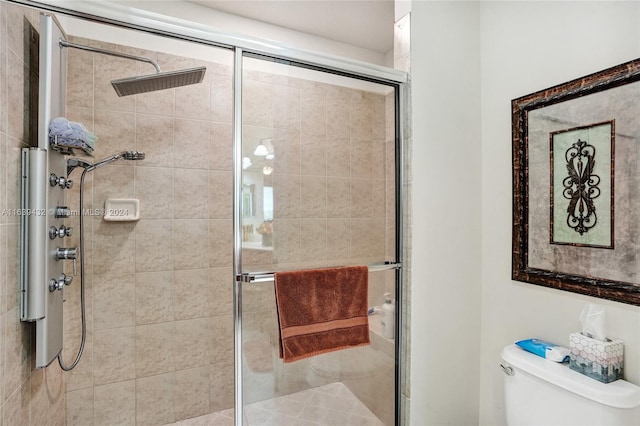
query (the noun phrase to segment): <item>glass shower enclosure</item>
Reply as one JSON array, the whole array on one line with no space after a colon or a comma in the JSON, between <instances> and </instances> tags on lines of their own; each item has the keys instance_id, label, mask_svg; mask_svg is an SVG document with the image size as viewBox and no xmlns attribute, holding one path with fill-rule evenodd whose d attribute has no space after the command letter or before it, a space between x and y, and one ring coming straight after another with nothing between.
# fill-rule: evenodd
<instances>
[{"instance_id":1,"label":"glass shower enclosure","mask_svg":"<svg viewBox=\"0 0 640 426\"><path fill-rule=\"evenodd\" d=\"M392 86L335 74L262 55L244 54L241 67L242 87L241 131L241 144L236 161L242 168L239 194L240 244L236 261L239 271L238 293L240 326L236 336L241 355L239 359L242 388L243 425L322 424L355 424L392 425L395 421L395 388L396 360L394 332L383 333L383 318L379 310L386 294L396 300L397 237L396 208L396 89ZM369 265L368 307L378 307L369 319L371 345L328 353L286 364L279 357L278 323L274 289L274 272L333 267L348 265Z\"/></svg>"},{"instance_id":2,"label":"glass shower enclosure","mask_svg":"<svg viewBox=\"0 0 640 426\"><path fill-rule=\"evenodd\" d=\"M110 85L111 80L150 73L148 65L79 50L67 51L65 115L71 120L85 123L98 137L95 158L130 149L146 152L145 160L110 164L93 173L86 181L87 302L86 333L82 332L79 285L65 288L63 359L72 359L86 334L85 354L66 380L67 424L170 424L191 419L198 424L273 425L353 424L400 425L400 388L402 325L402 161L401 108L406 79L404 73L341 59L292 50L258 40L227 36L207 27L129 7L78 1L77 11L27 0L10 2L13 9L25 6L56 15L71 42L155 59L167 71L206 65L205 80L196 85L118 98ZM274 272L355 265L368 266L368 307L377 308L368 316L370 345L328 353L286 364L278 357L278 325L274 289ZM139 222L107 222L98 213L108 198L136 198L141 203ZM395 303L393 332L383 330L381 307L387 294ZM73 187L66 197L71 210L77 210L79 193ZM77 228L77 213L65 225ZM79 242L74 233L68 244Z\"/></svg>"}]
</instances>

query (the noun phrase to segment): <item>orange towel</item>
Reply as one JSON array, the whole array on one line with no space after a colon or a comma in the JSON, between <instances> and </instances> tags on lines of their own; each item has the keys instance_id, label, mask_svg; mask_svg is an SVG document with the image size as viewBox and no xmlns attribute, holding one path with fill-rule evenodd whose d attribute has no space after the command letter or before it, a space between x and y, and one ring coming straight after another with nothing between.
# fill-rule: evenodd
<instances>
[{"instance_id":1,"label":"orange towel","mask_svg":"<svg viewBox=\"0 0 640 426\"><path fill-rule=\"evenodd\" d=\"M346 267L275 273L275 283L276 303L279 325L279 354L285 363L291 362L324 353L352 347L370 344L368 320L368 268L364 266Z\"/></svg>"}]
</instances>

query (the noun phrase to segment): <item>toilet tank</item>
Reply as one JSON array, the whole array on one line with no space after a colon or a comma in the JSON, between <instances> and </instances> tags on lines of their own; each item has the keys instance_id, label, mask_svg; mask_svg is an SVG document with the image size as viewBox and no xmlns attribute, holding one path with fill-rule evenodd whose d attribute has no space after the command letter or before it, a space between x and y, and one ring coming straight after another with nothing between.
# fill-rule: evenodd
<instances>
[{"instance_id":1,"label":"toilet tank","mask_svg":"<svg viewBox=\"0 0 640 426\"><path fill-rule=\"evenodd\" d=\"M528 352L515 345L510 345L503 348L501 355L504 374L505 412L508 425L521 426L529 425L624 426L640 426L640 387L623 380L605 384L569 369L568 364L555 363Z\"/></svg>"}]
</instances>

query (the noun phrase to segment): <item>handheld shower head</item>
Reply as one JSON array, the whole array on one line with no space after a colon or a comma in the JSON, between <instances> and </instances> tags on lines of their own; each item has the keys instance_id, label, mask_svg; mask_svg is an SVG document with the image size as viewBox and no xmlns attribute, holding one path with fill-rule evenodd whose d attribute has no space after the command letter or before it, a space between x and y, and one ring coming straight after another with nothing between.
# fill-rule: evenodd
<instances>
[{"instance_id":1,"label":"handheld shower head","mask_svg":"<svg viewBox=\"0 0 640 426\"><path fill-rule=\"evenodd\" d=\"M145 154L144 152L134 151L124 151L120 154L124 160L144 160L145 158Z\"/></svg>"},{"instance_id":2,"label":"handheld shower head","mask_svg":"<svg viewBox=\"0 0 640 426\"><path fill-rule=\"evenodd\" d=\"M128 160L144 160L145 156L145 152L133 151L123 151L92 164L82 159L76 158L67 159L67 176L77 167L83 167L87 173L119 159Z\"/></svg>"},{"instance_id":3,"label":"handheld shower head","mask_svg":"<svg viewBox=\"0 0 640 426\"><path fill-rule=\"evenodd\" d=\"M71 158L67 160L67 176L69 176L74 169L78 167L83 167L81 168L87 169L93 166L94 165L90 163L83 159L77 158Z\"/></svg>"}]
</instances>

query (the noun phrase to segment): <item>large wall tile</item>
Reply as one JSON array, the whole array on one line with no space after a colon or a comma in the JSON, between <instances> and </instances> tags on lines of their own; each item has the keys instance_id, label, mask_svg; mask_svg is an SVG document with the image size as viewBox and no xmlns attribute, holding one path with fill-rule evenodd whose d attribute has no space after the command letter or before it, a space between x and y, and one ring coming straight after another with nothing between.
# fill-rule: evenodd
<instances>
[{"instance_id":1,"label":"large wall tile","mask_svg":"<svg viewBox=\"0 0 640 426\"><path fill-rule=\"evenodd\" d=\"M209 360L211 364L225 363L233 361L233 347L234 343L233 332L233 315L218 315L207 319L206 323L206 327L212 330L212 342L211 355Z\"/></svg>"},{"instance_id":2,"label":"large wall tile","mask_svg":"<svg viewBox=\"0 0 640 426\"><path fill-rule=\"evenodd\" d=\"M274 90L274 97L273 101L274 107L274 116L273 125L275 128L294 129L300 130L300 112L301 108L300 89L288 86L276 86Z\"/></svg>"},{"instance_id":3,"label":"large wall tile","mask_svg":"<svg viewBox=\"0 0 640 426\"><path fill-rule=\"evenodd\" d=\"M351 152L348 138L341 138L327 137L327 176L346 177L350 177Z\"/></svg>"},{"instance_id":4,"label":"large wall tile","mask_svg":"<svg viewBox=\"0 0 640 426\"><path fill-rule=\"evenodd\" d=\"M229 362L219 364L215 364L210 367L210 403L211 411L217 411L232 408L234 403L234 388L233 367L233 363Z\"/></svg>"},{"instance_id":5,"label":"large wall tile","mask_svg":"<svg viewBox=\"0 0 640 426\"><path fill-rule=\"evenodd\" d=\"M300 254L300 219L275 219L273 222L274 231L273 235L274 245L273 253L274 257L274 263L288 263L301 261Z\"/></svg>"},{"instance_id":6,"label":"large wall tile","mask_svg":"<svg viewBox=\"0 0 640 426\"><path fill-rule=\"evenodd\" d=\"M93 328L96 330L126 327L135 325L135 275L130 273L128 274L119 274L95 275L93 283Z\"/></svg>"},{"instance_id":7,"label":"large wall tile","mask_svg":"<svg viewBox=\"0 0 640 426\"><path fill-rule=\"evenodd\" d=\"M128 380L135 378L135 327L122 328L94 331L94 385L98 386L104 384Z\"/></svg>"},{"instance_id":8,"label":"large wall tile","mask_svg":"<svg viewBox=\"0 0 640 426\"><path fill-rule=\"evenodd\" d=\"M176 371L175 376L175 389L174 393L175 399L175 412L176 420L180 420L207 414L210 410L209 388L210 384L209 378L210 372L210 366L205 367Z\"/></svg>"},{"instance_id":9,"label":"large wall tile","mask_svg":"<svg viewBox=\"0 0 640 426\"><path fill-rule=\"evenodd\" d=\"M145 114L163 115L168 116L173 116L175 112L176 98L176 89L166 89L168 90L163 90L139 94L135 96L136 100L136 113Z\"/></svg>"},{"instance_id":10,"label":"large wall tile","mask_svg":"<svg viewBox=\"0 0 640 426\"><path fill-rule=\"evenodd\" d=\"M174 217L177 219L204 219L209 217L208 200L210 195L209 180L209 172L205 170L187 169L175 169L175 186L174 209Z\"/></svg>"},{"instance_id":11,"label":"large wall tile","mask_svg":"<svg viewBox=\"0 0 640 426\"><path fill-rule=\"evenodd\" d=\"M136 425L136 380L130 380L121 382L94 387L94 426L100 426L123 425Z\"/></svg>"},{"instance_id":12,"label":"large wall tile","mask_svg":"<svg viewBox=\"0 0 640 426\"><path fill-rule=\"evenodd\" d=\"M140 214L141 218L166 219L174 218L174 169L166 167L135 167L135 196L140 202Z\"/></svg>"},{"instance_id":13,"label":"large wall tile","mask_svg":"<svg viewBox=\"0 0 640 426\"><path fill-rule=\"evenodd\" d=\"M361 178L370 179L372 176L373 150L371 140L363 140L357 139L355 140L352 138L350 146L351 176L353 178ZM382 163L378 166L382 167Z\"/></svg>"},{"instance_id":14,"label":"large wall tile","mask_svg":"<svg viewBox=\"0 0 640 426\"><path fill-rule=\"evenodd\" d=\"M327 222L325 218L321 218L317 219L301 219L300 244L301 253L300 254L300 258L305 261L322 261L326 259L327 255Z\"/></svg>"},{"instance_id":15,"label":"large wall tile","mask_svg":"<svg viewBox=\"0 0 640 426\"><path fill-rule=\"evenodd\" d=\"M83 389L93 389L93 332L87 330L85 344L82 356L74 369L64 373L67 392ZM81 332L75 333L65 333L64 338L63 350L62 354L65 365L70 365L75 359L80 347L81 341Z\"/></svg>"},{"instance_id":16,"label":"large wall tile","mask_svg":"<svg viewBox=\"0 0 640 426\"><path fill-rule=\"evenodd\" d=\"M301 181L300 192L301 196L300 207L300 216L303 218L325 218L327 215L327 178L324 176L301 176Z\"/></svg>"},{"instance_id":17,"label":"large wall tile","mask_svg":"<svg viewBox=\"0 0 640 426\"><path fill-rule=\"evenodd\" d=\"M212 127L211 123L207 121L178 118L175 121L175 150L176 158L175 167L180 168L209 169L210 163L209 155L213 150L213 138L211 137Z\"/></svg>"},{"instance_id":18,"label":"large wall tile","mask_svg":"<svg viewBox=\"0 0 640 426\"><path fill-rule=\"evenodd\" d=\"M6 143L6 154L7 156L5 161L7 166L6 173L7 184L6 185L6 208L12 210L21 208L21 156L22 148L29 147L19 140L11 138L7 138ZM20 215L12 213L5 218L7 223L19 224L21 219Z\"/></svg>"},{"instance_id":19,"label":"large wall tile","mask_svg":"<svg viewBox=\"0 0 640 426\"><path fill-rule=\"evenodd\" d=\"M175 369L181 369L206 366L210 363L211 356L214 346L214 336L217 341L220 337L214 334L218 327L216 324L216 319L208 318L198 318L175 322L174 341L174 357Z\"/></svg>"},{"instance_id":20,"label":"large wall tile","mask_svg":"<svg viewBox=\"0 0 640 426\"><path fill-rule=\"evenodd\" d=\"M206 120L210 119L211 113L211 90L210 83L204 82L202 84L187 86L176 88L175 113L176 117L184 117L188 118Z\"/></svg>"},{"instance_id":21,"label":"large wall tile","mask_svg":"<svg viewBox=\"0 0 640 426\"><path fill-rule=\"evenodd\" d=\"M173 249L174 267L177 269L196 269L209 267L209 255L208 250L209 246L209 242L206 237L209 231L209 220L203 219L174 220L174 242Z\"/></svg>"},{"instance_id":22,"label":"large wall tile","mask_svg":"<svg viewBox=\"0 0 640 426\"><path fill-rule=\"evenodd\" d=\"M228 219L229 220L209 220L209 249L208 251L210 255L209 264L210 267L225 267L232 266L233 244L232 240L233 236L233 225L232 220Z\"/></svg>"},{"instance_id":23,"label":"large wall tile","mask_svg":"<svg viewBox=\"0 0 640 426\"><path fill-rule=\"evenodd\" d=\"M61 426L65 424L66 394L63 383L63 372L56 362L46 369L36 369L30 376L30 424L35 425L41 425L48 424Z\"/></svg>"},{"instance_id":24,"label":"large wall tile","mask_svg":"<svg viewBox=\"0 0 640 426\"><path fill-rule=\"evenodd\" d=\"M7 8L7 4L3 3L0 7L0 22L2 26L0 29L1 36L0 37L0 81L7 82L7 73L6 60L8 52L7 45L6 26ZM0 132L3 134L7 132L7 128L8 88L6 84L0 84Z\"/></svg>"},{"instance_id":25,"label":"large wall tile","mask_svg":"<svg viewBox=\"0 0 640 426\"><path fill-rule=\"evenodd\" d=\"M206 153L206 156L209 160L209 166L211 170L232 170L232 129L231 124L221 123L212 123L211 129L212 149Z\"/></svg>"},{"instance_id":26,"label":"large wall tile","mask_svg":"<svg viewBox=\"0 0 640 426\"><path fill-rule=\"evenodd\" d=\"M21 383L21 385L13 393L6 396L6 400L4 404L3 416L5 425L18 426L29 426L30 394L30 384L28 380Z\"/></svg>"},{"instance_id":27,"label":"large wall tile","mask_svg":"<svg viewBox=\"0 0 640 426\"><path fill-rule=\"evenodd\" d=\"M26 140L28 136L29 108L29 100L26 96L29 92L29 76L27 67L21 59L12 52L7 55L7 61L8 87L13 88L8 93L8 135L18 140L22 141Z\"/></svg>"},{"instance_id":28,"label":"large wall tile","mask_svg":"<svg viewBox=\"0 0 640 426\"><path fill-rule=\"evenodd\" d=\"M160 425L175 422L175 373L171 373L143 378L136 380L136 393L135 397L136 411L136 425L143 426Z\"/></svg>"},{"instance_id":29,"label":"large wall tile","mask_svg":"<svg viewBox=\"0 0 640 426\"><path fill-rule=\"evenodd\" d=\"M327 219L327 255L328 259L337 259L342 260L350 258L350 219L339 218L335 219Z\"/></svg>"},{"instance_id":30,"label":"large wall tile","mask_svg":"<svg viewBox=\"0 0 640 426\"><path fill-rule=\"evenodd\" d=\"M173 296L174 292L173 271L164 271L160 272L151 272L137 273L135 276L135 282L136 324L138 325L170 321L174 320L175 311L174 300Z\"/></svg>"},{"instance_id":31,"label":"large wall tile","mask_svg":"<svg viewBox=\"0 0 640 426\"><path fill-rule=\"evenodd\" d=\"M4 387L4 382L5 360L5 348L6 344L5 331L5 325L6 315L0 314L0 369L0 407L2 406L5 400Z\"/></svg>"},{"instance_id":32,"label":"large wall tile","mask_svg":"<svg viewBox=\"0 0 640 426\"><path fill-rule=\"evenodd\" d=\"M232 218L232 205L233 177L231 171L221 171L213 170L209 172L209 193L207 197L209 205L209 217L212 219L228 219Z\"/></svg>"},{"instance_id":33,"label":"large wall tile","mask_svg":"<svg viewBox=\"0 0 640 426\"><path fill-rule=\"evenodd\" d=\"M173 221L162 219L149 219L138 222L135 235L136 245L136 256L135 260L137 272L158 271L165 271L173 269Z\"/></svg>"},{"instance_id":34,"label":"large wall tile","mask_svg":"<svg viewBox=\"0 0 640 426\"><path fill-rule=\"evenodd\" d=\"M69 334L80 334L82 325L81 319L82 315L81 295L81 276L77 275L72 284L65 289L65 298L63 304L63 325L64 333ZM93 274L86 271L84 284L85 306L85 316L86 326L88 330L93 330ZM91 259L91 251L85 251L86 259Z\"/></svg>"},{"instance_id":35,"label":"large wall tile","mask_svg":"<svg viewBox=\"0 0 640 426\"><path fill-rule=\"evenodd\" d=\"M274 199L274 218L299 218L301 207L300 203L301 197L301 178L299 174L287 175L277 173L274 177L273 189Z\"/></svg>"},{"instance_id":36,"label":"large wall tile","mask_svg":"<svg viewBox=\"0 0 640 426\"><path fill-rule=\"evenodd\" d=\"M128 59L119 58L103 55L94 55L94 82L95 108L114 110L112 111L134 111L135 107L135 96L131 96L119 97L111 85L111 81L116 79L134 77L137 73L137 63ZM114 45L105 44L101 48L116 50Z\"/></svg>"},{"instance_id":37,"label":"large wall tile","mask_svg":"<svg viewBox=\"0 0 640 426\"><path fill-rule=\"evenodd\" d=\"M327 180L327 217L332 218L346 218L350 217L351 210L350 205L351 205L350 194L351 189L350 184L350 180L345 178L337 178L329 177Z\"/></svg>"},{"instance_id":38,"label":"large wall tile","mask_svg":"<svg viewBox=\"0 0 640 426\"><path fill-rule=\"evenodd\" d=\"M301 120L301 133L303 137L314 136L326 136L327 132L327 108L326 93L324 87L315 85L317 86L301 88L301 99L300 104L301 110L300 114Z\"/></svg>"},{"instance_id":39,"label":"large wall tile","mask_svg":"<svg viewBox=\"0 0 640 426\"><path fill-rule=\"evenodd\" d=\"M352 139L359 140L371 140L373 137L373 95L368 93L352 90L351 93L350 118L350 135Z\"/></svg>"},{"instance_id":40,"label":"large wall tile","mask_svg":"<svg viewBox=\"0 0 640 426\"><path fill-rule=\"evenodd\" d=\"M287 174L301 174L301 155L300 132L296 129L281 129L275 128L272 142L275 156L273 169L276 173Z\"/></svg>"},{"instance_id":41,"label":"large wall tile","mask_svg":"<svg viewBox=\"0 0 640 426\"><path fill-rule=\"evenodd\" d=\"M132 198L134 195L134 168L126 165L121 165L124 161L98 169L93 172L93 206L100 209L104 207L106 199L111 198Z\"/></svg>"},{"instance_id":42,"label":"large wall tile","mask_svg":"<svg viewBox=\"0 0 640 426\"><path fill-rule=\"evenodd\" d=\"M93 53L79 50L73 54L67 55L67 84L66 99L67 105L79 107L85 107L94 108L94 74Z\"/></svg>"},{"instance_id":43,"label":"large wall tile","mask_svg":"<svg viewBox=\"0 0 640 426\"><path fill-rule=\"evenodd\" d=\"M260 82L245 78L243 90L243 123L247 125L251 125L269 127L273 127L274 105L273 107L274 91L275 89L273 85Z\"/></svg>"},{"instance_id":44,"label":"large wall tile","mask_svg":"<svg viewBox=\"0 0 640 426\"><path fill-rule=\"evenodd\" d=\"M209 280L211 284L209 287L210 292L208 299L209 312L213 315L233 314L233 283L234 277L232 268L209 268L210 277Z\"/></svg>"},{"instance_id":45,"label":"large wall tile","mask_svg":"<svg viewBox=\"0 0 640 426\"><path fill-rule=\"evenodd\" d=\"M175 316L176 320L180 320L205 317L216 313L215 309L212 305L212 295L214 285L210 278L210 270L208 269L174 270L174 302ZM227 297L222 297L224 293L220 295L224 302L228 302Z\"/></svg>"},{"instance_id":46,"label":"large wall tile","mask_svg":"<svg viewBox=\"0 0 640 426\"><path fill-rule=\"evenodd\" d=\"M6 298L7 287L6 272L6 263L7 265L6 255L7 227L0 224L0 279L4 284L0 285L0 316L4 315L7 311ZM0 329L0 336L3 336L3 329ZM0 348L0 355L2 352L2 348ZM1 379L0 383L2 383ZM0 366L1 369L1 363Z\"/></svg>"},{"instance_id":47,"label":"large wall tile","mask_svg":"<svg viewBox=\"0 0 640 426\"><path fill-rule=\"evenodd\" d=\"M95 133L98 138L94 154L97 160L126 150L136 150L136 127L135 114L128 112L117 111L105 109L94 109L94 119ZM134 162L128 161L124 161L120 164L129 166Z\"/></svg>"},{"instance_id":48,"label":"large wall tile","mask_svg":"<svg viewBox=\"0 0 640 426\"><path fill-rule=\"evenodd\" d=\"M136 114L136 150L145 152L146 156L145 159L139 162L140 165L149 166L174 167L174 118L162 116Z\"/></svg>"},{"instance_id":49,"label":"large wall tile","mask_svg":"<svg viewBox=\"0 0 640 426\"><path fill-rule=\"evenodd\" d=\"M301 173L304 175L308 175L327 176L327 143L326 136L322 135L315 135L307 136L303 134L301 136Z\"/></svg>"},{"instance_id":50,"label":"large wall tile","mask_svg":"<svg viewBox=\"0 0 640 426\"><path fill-rule=\"evenodd\" d=\"M67 426L86 426L94 423L94 392L93 388L89 388L72 391L68 391L66 396L67 400L66 408Z\"/></svg>"},{"instance_id":51,"label":"large wall tile","mask_svg":"<svg viewBox=\"0 0 640 426\"><path fill-rule=\"evenodd\" d=\"M368 179L351 179L350 183L351 215L352 218L371 218L373 215L373 188L372 181Z\"/></svg>"},{"instance_id":52,"label":"large wall tile","mask_svg":"<svg viewBox=\"0 0 640 426\"><path fill-rule=\"evenodd\" d=\"M5 315L5 330L4 337L5 341L4 348L5 352L4 359L5 364L4 377L4 392L6 398L18 390L24 381L29 379L30 369L30 360L31 330L20 322L20 313L18 308L14 308Z\"/></svg>"},{"instance_id":53,"label":"large wall tile","mask_svg":"<svg viewBox=\"0 0 640 426\"><path fill-rule=\"evenodd\" d=\"M174 355L173 350L175 330L174 322L165 322L163 323L137 326L135 344L136 358L135 362L137 378L172 372L175 370L174 365Z\"/></svg>"},{"instance_id":54,"label":"large wall tile","mask_svg":"<svg viewBox=\"0 0 640 426\"><path fill-rule=\"evenodd\" d=\"M350 93L348 89L336 86L327 86L327 136L330 138L350 138Z\"/></svg>"},{"instance_id":55,"label":"large wall tile","mask_svg":"<svg viewBox=\"0 0 640 426\"><path fill-rule=\"evenodd\" d=\"M231 75L217 75L212 79L211 90L211 120L215 122L227 123L231 123L233 112L233 102L232 79Z\"/></svg>"},{"instance_id":56,"label":"large wall tile","mask_svg":"<svg viewBox=\"0 0 640 426\"><path fill-rule=\"evenodd\" d=\"M136 223L123 223L106 222L101 219L94 219L94 247L92 261L94 269L94 273L98 274L117 273L134 272L136 255L137 251L135 238L133 232L137 225Z\"/></svg>"},{"instance_id":57,"label":"large wall tile","mask_svg":"<svg viewBox=\"0 0 640 426\"><path fill-rule=\"evenodd\" d=\"M7 171L10 161L7 154L7 144L8 139L5 133L0 132L0 167L3 169L0 172L0 205L2 209L7 208ZM0 214L0 225L1 225L7 222L8 213L4 214ZM2 115L5 112L0 108L0 124L2 121ZM6 106L0 98L0 107ZM2 66L0 63L0 74L2 71ZM2 85L0 83L0 91Z\"/></svg>"}]
</instances>

